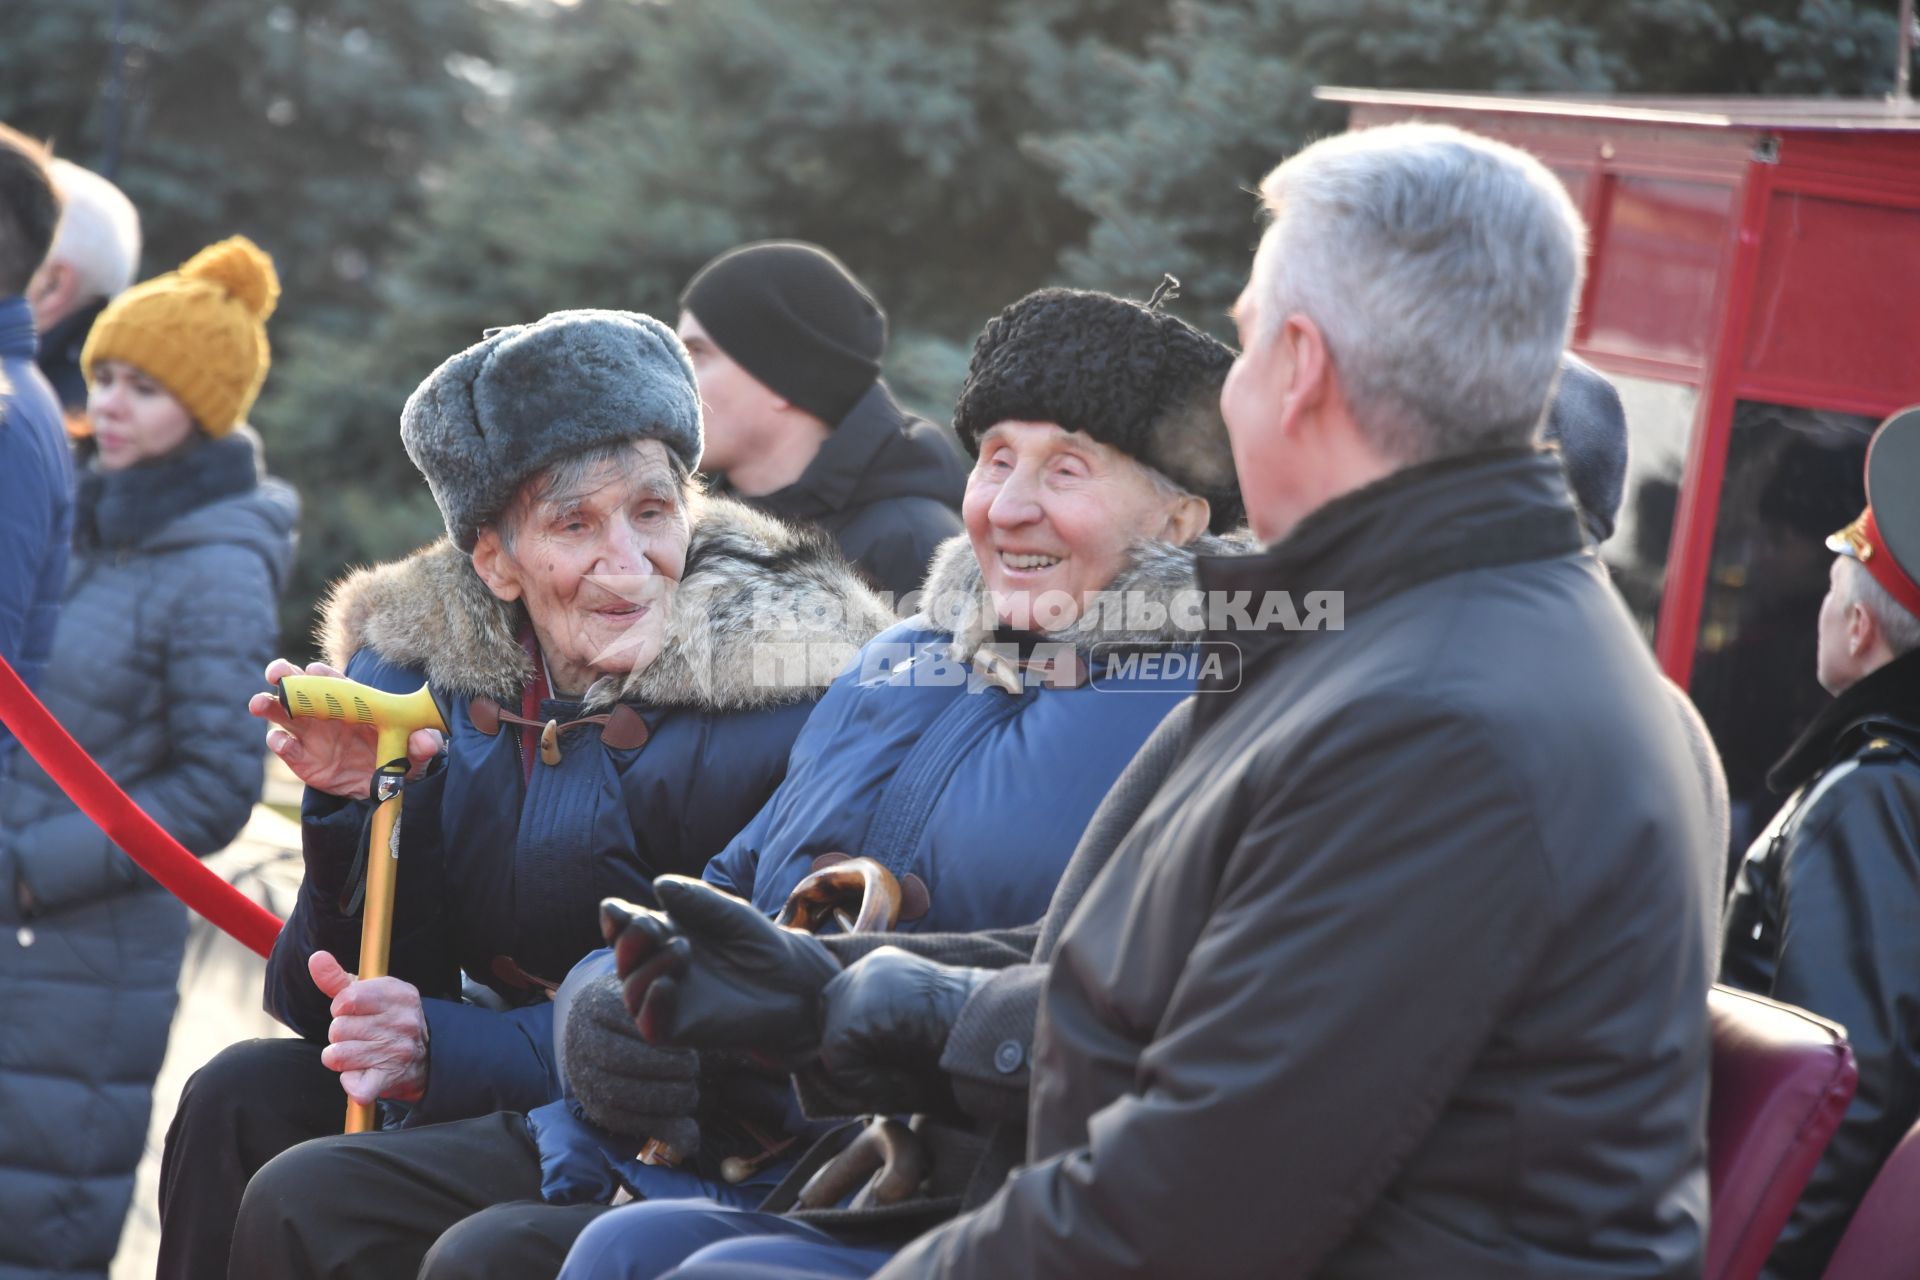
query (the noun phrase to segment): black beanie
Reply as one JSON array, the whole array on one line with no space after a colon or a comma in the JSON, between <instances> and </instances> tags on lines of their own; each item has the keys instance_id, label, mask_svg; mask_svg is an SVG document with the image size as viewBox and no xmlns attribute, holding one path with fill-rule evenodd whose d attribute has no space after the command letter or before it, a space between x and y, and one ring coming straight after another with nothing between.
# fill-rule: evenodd
<instances>
[{"instance_id":1,"label":"black beanie","mask_svg":"<svg viewBox=\"0 0 1920 1280\"><path fill-rule=\"evenodd\" d=\"M1244 514L1218 397L1235 354L1224 344L1169 314L1104 293L1055 288L1034 292L1004 310L979 334L955 413L954 428L970 452L978 455L979 437L996 424L1008 420L1050 422L1115 447L1211 503L1210 528L1217 533L1238 526Z\"/></svg>"},{"instance_id":2,"label":"black beanie","mask_svg":"<svg viewBox=\"0 0 1920 1280\"><path fill-rule=\"evenodd\" d=\"M722 351L768 388L831 426L839 423L879 377L887 339L886 313L838 259L818 246L794 241L769 241L742 246L711 261L694 276L679 300Z\"/></svg>"}]
</instances>

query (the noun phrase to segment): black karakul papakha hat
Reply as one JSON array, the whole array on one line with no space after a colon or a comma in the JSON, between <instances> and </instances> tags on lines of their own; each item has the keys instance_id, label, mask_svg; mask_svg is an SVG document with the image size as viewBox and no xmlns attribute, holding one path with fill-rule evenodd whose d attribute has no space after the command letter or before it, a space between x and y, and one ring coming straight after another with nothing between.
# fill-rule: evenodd
<instances>
[{"instance_id":1,"label":"black karakul papakha hat","mask_svg":"<svg viewBox=\"0 0 1920 1280\"><path fill-rule=\"evenodd\" d=\"M953 425L963 443L977 456L980 436L997 423L1009 420L1051 422L1115 447L1211 503L1210 528L1217 533L1238 526L1244 514L1219 398L1234 353L1227 346L1176 317L1140 303L1099 292L1049 287L1025 296L989 322L977 339Z\"/></svg>"}]
</instances>

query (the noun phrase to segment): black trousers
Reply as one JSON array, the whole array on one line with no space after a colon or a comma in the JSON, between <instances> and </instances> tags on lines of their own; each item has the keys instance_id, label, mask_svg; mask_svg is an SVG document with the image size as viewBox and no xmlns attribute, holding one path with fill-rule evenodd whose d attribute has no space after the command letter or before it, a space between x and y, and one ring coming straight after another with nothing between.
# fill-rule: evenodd
<instances>
[{"instance_id":1,"label":"black trousers","mask_svg":"<svg viewBox=\"0 0 1920 1280\"><path fill-rule=\"evenodd\" d=\"M342 1131L347 1101L336 1074L320 1063L321 1046L297 1039L265 1039L237 1043L222 1051L188 1080L167 1135L159 1184L161 1232L157 1280L218 1280L228 1274L228 1257L235 1219L249 1179L273 1157L307 1139Z\"/></svg>"},{"instance_id":2,"label":"black trousers","mask_svg":"<svg viewBox=\"0 0 1920 1280\"><path fill-rule=\"evenodd\" d=\"M540 1158L522 1115L506 1113L419 1128L316 1139L292 1148L265 1164L246 1189L234 1231L229 1276L265 1280L475 1280L482 1276L528 1280L556 1276L574 1240L606 1205L552 1206L539 1202Z\"/></svg>"}]
</instances>

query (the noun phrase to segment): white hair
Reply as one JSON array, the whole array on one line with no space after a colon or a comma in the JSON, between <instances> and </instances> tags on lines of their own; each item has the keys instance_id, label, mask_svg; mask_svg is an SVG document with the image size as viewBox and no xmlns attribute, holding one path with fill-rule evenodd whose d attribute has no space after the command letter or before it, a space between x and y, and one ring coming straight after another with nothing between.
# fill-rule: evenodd
<instances>
[{"instance_id":1,"label":"white hair","mask_svg":"<svg viewBox=\"0 0 1920 1280\"><path fill-rule=\"evenodd\" d=\"M1840 602L1843 606L1858 604L1872 617L1892 654L1897 657L1920 648L1920 620L1897 601L1858 560L1843 555L1840 579Z\"/></svg>"},{"instance_id":2,"label":"white hair","mask_svg":"<svg viewBox=\"0 0 1920 1280\"><path fill-rule=\"evenodd\" d=\"M46 262L64 262L78 274L83 299L110 298L125 290L135 279L142 245L139 217L131 201L112 182L69 161L55 157L50 166L54 185L65 204Z\"/></svg>"},{"instance_id":3,"label":"white hair","mask_svg":"<svg viewBox=\"0 0 1920 1280\"><path fill-rule=\"evenodd\" d=\"M1542 164L1518 149L1445 126L1404 123L1352 132L1315 143L1270 172L1260 189L1273 220L1256 263L1258 326L1269 336L1289 314L1303 314L1320 328L1357 421L1375 448L1405 463L1534 439L1569 336L1584 265L1585 229L1562 184Z\"/></svg>"}]
</instances>

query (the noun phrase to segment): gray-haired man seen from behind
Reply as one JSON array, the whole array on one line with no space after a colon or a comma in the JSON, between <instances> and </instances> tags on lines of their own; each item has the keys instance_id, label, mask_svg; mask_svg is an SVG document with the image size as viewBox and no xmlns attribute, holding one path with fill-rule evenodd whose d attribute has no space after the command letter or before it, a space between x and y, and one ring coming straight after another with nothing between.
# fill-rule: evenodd
<instances>
[{"instance_id":1,"label":"gray-haired man seen from behind","mask_svg":"<svg viewBox=\"0 0 1920 1280\"><path fill-rule=\"evenodd\" d=\"M1231 634L1241 660L1195 696L1191 744L1080 902L1051 956L1030 1063L1028 1160L986 1204L906 1246L883 1276L1125 1275L1675 1277L1699 1274L1705 1237L1709 942L1698 858L1712 857L1704 797L1656 667L1587 542L1557 460L1535 446L1578 292L1584 232L1560 184L1523 153L1449 129L1403 125L1347 135L1313 145L1270 175L1261 190L1274 216L1237 309L1243 347L1222 401L1261 554L1203 562L1202 585L1215 592L1343 591L1345 629ZM803 1044L805 1028L829 1028L814 1071L857 1075L926 1062L927 991L969 993L990 977L881 951L853 963L814 998L785 1003L732 981L728 949L743 933L697 888L662 881L680 973L628 945L642 1029L667 1042L685 1025L727 1043ZM860 982L863 967L910 961L941 973L917 984ZM742 1275L702 1253L672 1276ZM859 1022L858 1041L832 1041L832 1027Z\"/></svg>"},{"instance_id":2,"label":"gray-haired man seen from behind","mask_svg":"<svg viewBox=\"0 0 1920 1280\"><path fill-rule=\"evenodd\" d=\"M71 424L85 421L88 387L79 359L94 320L111 300L133 283L141 254L141 231L137 211L120 189L104 177L58 157L50 165L51 176L63 200L63 212L51 248L25 291L41 336L38 364L54 389Z\"/></svg>"}]
</instances>

